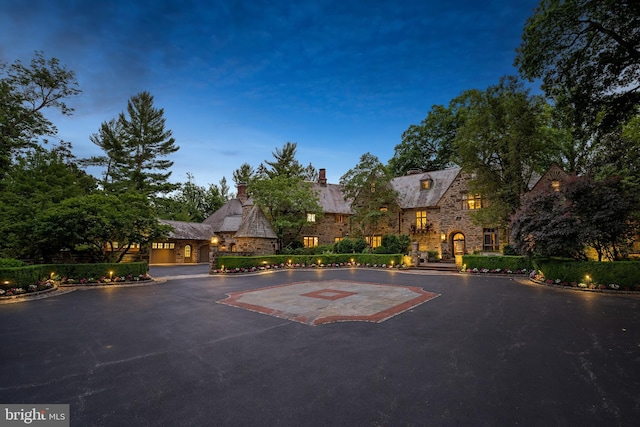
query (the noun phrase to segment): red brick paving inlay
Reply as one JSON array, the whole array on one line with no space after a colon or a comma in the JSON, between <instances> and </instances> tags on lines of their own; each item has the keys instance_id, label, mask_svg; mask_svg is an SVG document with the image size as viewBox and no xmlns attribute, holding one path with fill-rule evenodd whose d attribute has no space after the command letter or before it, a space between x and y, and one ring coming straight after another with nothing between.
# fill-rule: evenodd
<instances>
[{"instance_id":1,"label":"red brick paving inlay","mask_svg":"<svg viewBox=\"0 0 640 427\"><path fill-rule=\"evenodd\" d=\"M232 293L225 299L217 302L227 305L311 325L316 325L335 322L354 321L382 322L439 296L439 294L428 292L418 287L378 284L340 280L314 281L302 282Z\"/></svg>"}]
</instances>

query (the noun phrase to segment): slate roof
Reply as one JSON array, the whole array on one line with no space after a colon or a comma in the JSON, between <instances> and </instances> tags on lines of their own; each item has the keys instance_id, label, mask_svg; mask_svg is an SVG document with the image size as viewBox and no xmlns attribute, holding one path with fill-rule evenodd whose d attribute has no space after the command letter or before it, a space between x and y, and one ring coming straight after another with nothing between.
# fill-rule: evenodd
<instances>
[{"instance_id":1,"label":"slate roof","mask_svg":"<svg viewBox=\"0 0 640 427\"><path fill-rule=\"evenodd\" d=\"M316 183L313 186L313 190L318 193L319 203L324 213L351 214L353 213L350 204L343 199L342 186L337 184L329 184L323 185Z\"/></svg>"},{"instance_id":2,"label":"slate roof","mask_svg":"<svg viewBox=\"0 0 640 427\"><path fill-rule=\"evenodd\" d=\"M442 170L413 174L395 178L391 181L392 188L398 192L398 203L402 209L406 209L426 207L436 207L442 197L462 170L458 167L455 167ZM421 181L430 179L432 182L431 188L422 190L420 185Z\"/></svg>"},{"instance_id":3,"label":"slate roof","mask_svg":"<svg viewBox=\"0 0 640 427\"><path fill-rule=\"evenodd\" d=\"M256 205L254 205L249 212L237 231L235 235L236 238L258 238L277 239L277 236L273 230L269 222L260 208Z\"/></svg>"},{"instance_id":4,"label":"slate roof","mask_svg":"<svg viewBox=\"0 0 640 427\"><path fill-rule=\"evenodd\" d=\"M179 221L165 220L159 220L160 223L169 225L173 227L173 231L169 232L169 238L185 240L210 240L213 234L213 228L208 224Z\"/></svg>"},{"instance_id":5,"label":"slate roof","mask_svg":"<svg viewBox=\"0 0 640 427\"><path fill-rule=\"evenodd\" d=\"M210 225L215 233L228 232L234 232L238 230L242 222L242 204L240 200L236 199L230 200L214 213L202 222L209 225Z\"/></svg>"}]
</instances>

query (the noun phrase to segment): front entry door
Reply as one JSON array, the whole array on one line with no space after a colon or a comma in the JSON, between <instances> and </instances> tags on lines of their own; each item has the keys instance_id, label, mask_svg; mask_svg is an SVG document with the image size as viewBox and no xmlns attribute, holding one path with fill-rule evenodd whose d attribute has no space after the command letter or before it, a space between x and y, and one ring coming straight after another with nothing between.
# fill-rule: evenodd
<instances>
[{"instance_id":1,"label":"front entry door","mask_svg":"<svg viewBox=\"0 0 640 427\"><path fill-rule=\"evenodd\" d=\"M463 234L461 233L456 233L453 237L454 250L454 254L457 255L463 255L465 252L465 238Z\"/></svg>"}]
</instances>

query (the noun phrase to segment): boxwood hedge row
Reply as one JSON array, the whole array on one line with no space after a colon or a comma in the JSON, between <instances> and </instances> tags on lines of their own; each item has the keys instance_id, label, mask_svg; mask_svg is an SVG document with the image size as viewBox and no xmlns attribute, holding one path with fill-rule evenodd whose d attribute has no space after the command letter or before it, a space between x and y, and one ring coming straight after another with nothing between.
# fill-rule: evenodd
<instances>
[{"instance_id":1,"label":"boxwood hedge row","mask_svg":"<svg viewBox=\"0 0 640 427\"><path fill-rule=\"evenodd\" d=\"M106 277L123 277L129 275L136 276L148 273L148 266L146 262L137 262L133 263L67 264L46 264L21 267L0 268L0 286L4 289L15 287L20 287L25 288L29 286L53 277L60 278L71 278L75 280Z\"/></svg>"},{"instance_id":2,"label":"boxwood hedge row","mask_svg":"<svg viewBox=\"0 0 640 427\"><path fill-rule=\"evenodd\" d=\"M327 264L354 263L376 265L401 265L403 260L403 254L323 254L321 255L281 255L259 256L248 257L244 256L220 256L217 261L217 269L231 270L238 268L244 268L259 267L267 265L294 264L310 266L314 264L318 265L320 264L329 265Z\"/></svg>"}]
</instances>

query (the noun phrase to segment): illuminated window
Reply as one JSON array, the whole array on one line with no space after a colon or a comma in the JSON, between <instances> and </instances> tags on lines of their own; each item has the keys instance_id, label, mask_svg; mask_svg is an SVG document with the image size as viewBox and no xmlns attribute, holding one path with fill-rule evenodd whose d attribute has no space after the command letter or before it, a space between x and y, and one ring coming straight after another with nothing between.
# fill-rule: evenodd
<instances>
[{"instance_id":1,"label":"illuminated window","mask_svg":"<svg viewBox=\"0 0 640 427\"><path fill-rule=\"evenodd\" d=\"M307 236L303 237L303 243L305 248L317 247L318 245L318 237L316 236Z\"/></svg>"},{"instance_id":2,"label":"illuminated window","mask_svg":"<svg viewBox=\"0 0 640 427\"><path fill-rule=\"evenodd\" d=\"M421 190L427 190L431 188L433 184L433 182L431 179L427 179L425 180L421 180L420 182L420 186Z\"/></svg>"},{"instance_id":3,"label":"illuminated window","mask_svg":"<svg viewBox=\"0 0 640 427\"><path fill-rule=\"evenodd\" d=\"M374 236L370 237L367 237L367 241L369 245L373 248L377 248L377 247L381 246L381 242L382 236Z\"/></svg>"},{"instance_id":4,"label":"illuminated window","mask_svg":"<svg viewBox=\"0 0 640 427\"><path fill-rule=\"evenodd\" d=\"M343 237L335 237L334 239L334 243L336 243L343 240Z\"/></svg>"},{"instance_id":5,"label":"illuminated window","mask_svg":"<svg viewBox=\"0 0 640 427\"><path fill-rule=\"evenodd\" d=\"M560 191L560 187L561 185L559 180L552 180L551 183L551 189L552 187L553 191L558 192Z\"/></svg>"},{"instance_id":6,"label":"illuminated window","mask_svg":"<svg viewBox=\"0 0 640 427\"><path fill-rule=\"evenodd\" d=\"M118 249L119 247L119 242L112 242L112 245L113 249Z\"/></svg>"},{"instance_id":7,"label":"illuminated window","mask_svg":"<svg viewBox=\"0 0 640 427\"><path fill-rule=\"evenodd\" d=\"M426 229L427 227L427 212L425 211L417 211L416 214L416 229Z\"/></svg>"},{"instance_id":8,"label":"illuminated window","mask_svg":"<svg viewBox=\"0 0 640 427\"><path fill-rule=\"evenodd\" d=\"M496 229L492 228L485 228L483 231L484 236L483 247L483 251L498 251L499 247L498 234Z\"/></svg>"},{"instance_id":9,"label":"illuminated window","mask_svg":"<svg viewBox=\"0 0 640 427\"><path fill-rule=\"evenodd\" d=\"M184 255L186 258L190 258L191 256L191 249L192 251L191 245L186 245L184 248Z\"/></svg>"},{"instance_id":10,"label":"illuminated window","mask_svg":"<svg viewBox=\"0 0 640 427\"><path fill-rule=\"evenodd\" d=\"M335 222L338 223L343 223L344 219L344 216L341 214L335 214Z\"/></svg>"},{"instance_id":11,"label":"illuminated window","mask_svg":"<svg viewBox=\"0 0 640 427\"><path fill-rule=\"evenodd\" d=\"M381 206L379 210L382 212L386 212L388 210L387 206L383 206L382 208Z\"/></svg>"},{"instance_id":12,"label":"illuminated window","mask_svg":"<svg viewBox=\"0 0 640 427\"><path fill-rule=\"evenodd\" d=\"M307 213L307 222L316 222L316 217L315 213Z\"/></svg>"},{"instance_id":13,"label":"illuminated window","mask_svg":"<svg viewBox=\"0 0 640 427\"><path fill-rule=\"evenodd\" d=\"M474 210L482 208L486 205L479 194L471 195L466 193L462 193L462 210Z\"/></svg>"},{"instance_id":14,"label":"illuminated window","mask_svg":"<svg viewBox=\"0 0 640 427\"><path fill-rule=\"evenodd\" d=\"M167 242L165 243L159 242L156 242L152 243L152 249L174 249L175 247L175 243L171 243Z\"/></svg>"}]
</instances>

